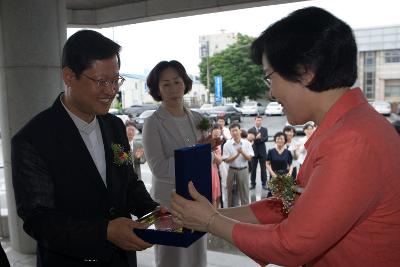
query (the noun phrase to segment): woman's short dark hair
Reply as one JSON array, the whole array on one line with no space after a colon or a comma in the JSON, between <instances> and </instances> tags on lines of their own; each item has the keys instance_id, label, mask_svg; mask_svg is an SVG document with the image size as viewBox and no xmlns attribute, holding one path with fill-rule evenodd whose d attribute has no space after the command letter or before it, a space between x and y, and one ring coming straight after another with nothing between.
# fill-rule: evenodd
<instances>
[{"instance_id":1,"label":"woman's short dark hair","mask_svg":"<svg viewBox=\"0 0 400 267\"><path fill-rule=\"evenodd\" d=\"M222 128L219 124L215 123L212 125L212 130L213 130L217 129L222 130Z\"/></svg>"},{"instance_id":2,"label":"woman's short dark hair","mask_svg":"<svg viewBox=\"0 0 400 267\"><path fill-rule=\"evenodd\" d=\"M315 75L313 79L307 86L310 90L319 92L342 87L351 87L355 83L357 76L357 48L355 39L351 28L344 22L323 9L315 7L309 7L295 11L284 18L271 25L253 42L251 48L253 61L257 64L262 64L262 57L265 53L268 62L274 71L288 81L296 82L300 82L304 73L311 70Z\"/></svg>"},{"instance_id":3,"label":"woman's short dark hair","mask_svg":"<svg viewBox=\"0 0 400 267\"><path fill-rule=\"evenodd\" d=\"M109 59L117 55L118 65L120 68L120 52L121 46L110 39L95 31L91 30L80 30L69 37L63 48L62 57L62 68L68 67L73 71L78 79L79 79L83 71L91 67L94 60L99 60Z\"/></svg>"},{"instance_id":4,"label":"woman's short dark hair","mask_svg":"<svg viewBox=\"0 0 400 267\"><path fill-rule=\"evenodd\" d=\"M274 136L274 142L276 142L276 139L281 136L283 136L285 141L285 145L287 142L287 136L282 132L277 132Z\"/></svg>"},{"instance_id":5,"label":"woman's short dark hair","mask_svg":"<svg viewBox=\"0 0 400 267\"><path fill-rule=\"evenodd\" d=\"M306 123L303 127L303 131L305 131L305 130L310 128L314 129L315 125L314 127L314 124L310 123Z\"/></svg>"},{"instance_id":6,"label":"woman's short dark hair","mask_svg":"<svg viewBox=\"0 0 400 267\"><path fill-rule=\"evenodd\" d=\"M248 133L246 130L242 129L241 130L241 138L245 139L246 137L247 139Z\"/></svg>"},{"instance_id":7,"label":"woman's short dark hair","mask_svg":"<svg viewBox=\"0 0 400 267\"><path fill-rule=\"evenodd\" d=\"M284 133L290 131L292 131L295 137L296 133L296 129L292 126L290 125L286 125L283 129L283 131Z\"/></svg>"},{"instance_id":8,"label":"woman's short dark hair","mask_svg":"<svg viewBox=\"0 0 400 267\"><path fill-rule=\"evenodd\" d=\"M152 69L147 78L147 87L149 88L149 92L155 101L162 101L161 95L159 89L159 83L161 74L165 69L170 68L176 70L178 74L183 80L185 87L185 94L189 92L192 88L192 83L193 83L191 79L188 75L183 65L179 62L175 60L169 61L161 61Z\"/></svg>"}]
</instances>

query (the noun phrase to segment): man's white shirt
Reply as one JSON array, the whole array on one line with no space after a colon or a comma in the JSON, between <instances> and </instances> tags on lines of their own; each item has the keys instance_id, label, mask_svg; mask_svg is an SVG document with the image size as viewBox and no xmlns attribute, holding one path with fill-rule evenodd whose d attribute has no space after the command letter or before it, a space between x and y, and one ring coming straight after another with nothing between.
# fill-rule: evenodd
<instances>
[{"instance_id":1,"label":"man's white shirt","mask_svg":"<svg viewBox=\"0 0 400 267\"><path fill-rule=\"evenodd\" d=\"M96 116L93 121L89 123L87 123L74 114L66 107L62 101L61 102L63 106L71 118L78 129L81 136L90 154L105 185L107 186L106 179L106 166L104 146L100 127Z\"/></svg>"},{"instance_id":2,"label":"man's white shirt","mask_svg":"<svg viewBox=\"0 0 400 267\"><path fill-rule=\"evenodd\" d=\"M241 147L244 153L252 157L254 156L254 152L251 143L246 139L241 139L239 143L235 143L234 139L230 139L224 144L223 149L223 159L226 159L236 155L238 153L237 150L240 146ZM229 166L236 168L242 168L248 166L248 161L242 156L244 155L239 155L233 162L229 163L228 162Z\"/></svg>"}]
</instances>

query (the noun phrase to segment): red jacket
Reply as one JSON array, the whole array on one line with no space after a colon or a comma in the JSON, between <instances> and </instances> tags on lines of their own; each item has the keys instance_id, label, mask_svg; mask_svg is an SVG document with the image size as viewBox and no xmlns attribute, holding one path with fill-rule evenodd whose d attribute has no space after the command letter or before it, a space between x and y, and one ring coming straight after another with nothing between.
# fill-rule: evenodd
<instances>
[{"instance_id":1,"label":"red jacket","mask_svg":"<svg viewBox=\"0 0 400 267\"><path fill-rule=\"evenodd\" d=\"M271 207L269 199L252 204L251 207L261 225L243 224L236 224L233 230L234 243L246 254L262 265L272 263L287 266L350 266L354 267L393 266L400 266L400 140L392 125L369 105L360 89L352 89L343 95L326 114L322 122L306 144L307 157L298 174L298 181L305 189L286 219L282 217Z\"/></svg>"}]
</instances>

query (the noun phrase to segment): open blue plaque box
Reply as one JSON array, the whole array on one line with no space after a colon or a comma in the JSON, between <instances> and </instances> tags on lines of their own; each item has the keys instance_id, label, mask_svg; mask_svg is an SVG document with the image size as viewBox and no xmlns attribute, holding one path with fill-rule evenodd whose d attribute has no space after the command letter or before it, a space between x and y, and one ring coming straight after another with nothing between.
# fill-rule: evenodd
<instances>
[{"instance_id":1,"label":"open blue plaque box","mask_svg":"<svg viewBox=\"0 0 400 267\"><path fill-rule=\"evenodd\" d=\"M194 146L175 150L174 156L175 158L175 176L176 192L180 195L188 199L192 199L188 191L188 183L192 180L197 190L211 202L212 198L211 169L211 144L199 144ZM152 244L156 244L181 247L187 247L204 235L205 233L182 228L181 231L172 231L149 229L134 229L134 231L138 237Z\"/></svg>"}]
</instances>

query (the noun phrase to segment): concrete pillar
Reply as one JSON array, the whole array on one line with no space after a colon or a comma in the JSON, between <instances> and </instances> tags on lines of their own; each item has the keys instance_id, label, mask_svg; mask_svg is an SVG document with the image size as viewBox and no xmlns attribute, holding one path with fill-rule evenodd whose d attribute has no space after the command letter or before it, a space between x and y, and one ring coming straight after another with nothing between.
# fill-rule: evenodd
<instances>
[{"instance_id":1,"label":"concrete pillar","mask_svg":"<svg viewBox=\"0 0 400 267\"><path fill-rule=\"evenodd\" d=\"M17 216L12 181L10 151L10 139L30 118L51 104L59 92L63 91L63 85L61 77L60 63L62 47L66 39L66 10L64 0L42 0L38 1L24 0L0 0L0 87L1 129L7 197L9 230L12 248L24 254L35 253L35 242L23 231L21 219Z\"/></svg>"}]
</instances>

